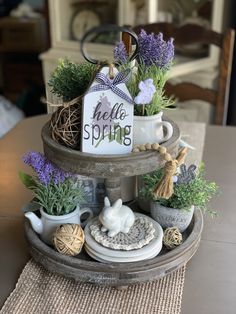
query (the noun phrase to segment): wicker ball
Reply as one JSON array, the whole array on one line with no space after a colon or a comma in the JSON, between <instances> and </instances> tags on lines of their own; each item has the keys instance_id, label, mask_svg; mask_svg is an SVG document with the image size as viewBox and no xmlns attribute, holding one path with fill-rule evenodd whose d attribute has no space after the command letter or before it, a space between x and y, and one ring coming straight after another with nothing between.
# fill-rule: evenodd
<instances>
[{"instance_id":1,"label":"wicker ball","mask_svg":"<svg viewBox=\"0 0 236 314\"><path fill-rule=\"evenodd\" d=\"M180 245L182 242L182 235L178 228L176 227L169 227L171 228L167 228L164 232L163 242L166 247L166 248L171 249L175 248L175 247Z\"/></svg>"},{"instance_id":2,"label":"wicker ball","mask_svg":"<svg viewBox=\"0 0 236 314\"><path fill-rule=\"evenodd\" d=\"M65 225L60 225L56 230L53 236L53 243L58 252L67 255L74 256L80 253L81 250L83 246L85 238L84 237L84 233L80 225L76 224L63 224Z\"/></svg>"},{"instance_id":3,"label":"wicker ball","mask_svg":"<svg viewBox=\"0 0 236 314\"><path fill-rule=\"evenodd\" d=\"M59 107L53 114L51 118L51 135L54 140L59 143L63 145L75 149L80 149L81 127L81 121L82 117L81 113L82 111L82 107L80 103L77 103L66 107Z\"/></svg>"}]
</instances>

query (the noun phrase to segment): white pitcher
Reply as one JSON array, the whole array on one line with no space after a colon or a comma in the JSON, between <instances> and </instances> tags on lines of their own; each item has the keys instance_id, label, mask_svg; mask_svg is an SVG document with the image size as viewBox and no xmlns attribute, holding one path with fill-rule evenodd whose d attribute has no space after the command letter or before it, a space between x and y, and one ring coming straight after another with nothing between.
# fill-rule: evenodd
<instances>
[{"instance_id":1,"label":"white pitcher","mask_svg":"<svg viewBox=\"0 0 236 314\"><path fill-rule=\"evenodd\" d=\"M80 209L79 205L77 205L76 209L72 212L68 214L56 216L57 215L50 215L46 213L41 209L40 210L41 218L38 217L35 213L31 212L26 212L25 215L30 221L31 224L34 231L39 234L43 242L52 245L52 240L53 234L58 226L69 223L78 224L80 224L82 227L85 226L88 221L93 217L93 213L91 209L87 208ZM89 217L81 224L81 216L81 215L85 213L89 213Z\"/></svg>"}]
</instances>

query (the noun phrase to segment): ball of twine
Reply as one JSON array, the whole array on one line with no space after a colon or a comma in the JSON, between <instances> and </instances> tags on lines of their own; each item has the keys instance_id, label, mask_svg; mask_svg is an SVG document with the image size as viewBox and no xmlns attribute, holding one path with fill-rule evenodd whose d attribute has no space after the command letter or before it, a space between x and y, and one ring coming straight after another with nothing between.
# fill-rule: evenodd
<instances>
[{"instance_id":1,"label":"ball of twine","mask_svg":"<svg viewBox=\"0 0 236 314\"><path fill-rule=\"evenodd\" d=\"M81 103L76 103L69 106L62 107L64 106L60 107L52 114L51 121L51 133L52 139L61 144L74 149L78 148L79 150L80 146L81 130L82 108Z\"/></svg>"},{"instance_id":2,"label":"ball of twine","mask_svg":"<svg viewBox=\"0 0 236 314\"><path fill-rule=\"evenodd\" d=\"M53 236L53 243L58 252L67 255L74 256L80 253L81 250L83 246L85 238L84 237L84 233L80 225L76 224L63 224L65 225L60 225L56 230Z\"/></svg>"},{"instance_id":3,"label":"ball of twine","mask_svg":"<svg viewBox=\"0 0 236 314\"><path fill-rule=\"evenodd\" d=\"M167 228L164 232L163 242L166 247L166 248L171 249L175 248L175 247L180 245L182 242L182 235L178 228L176 227L169 227L171 228Z\"/></svg>"}]
</instances>

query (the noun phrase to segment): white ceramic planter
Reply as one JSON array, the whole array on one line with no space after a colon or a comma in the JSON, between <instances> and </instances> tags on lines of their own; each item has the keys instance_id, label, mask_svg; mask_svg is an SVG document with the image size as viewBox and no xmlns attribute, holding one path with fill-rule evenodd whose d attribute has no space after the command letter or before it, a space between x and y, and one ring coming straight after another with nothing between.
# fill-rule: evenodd
<instances>
[{"instance_id":1,"label":"white ceramic planter","mask_svg":"<svg viewBox=\"0 0 236 314\"><path fill-rule=\"evenodd\" d=\"M29 212L25 213L25 217L27 217L30 221L31 225L35 232L39 234L43 242L44 242L51 245L52 243L52 238L53 234L58 226L69 223L77 224L81 224L81 220L80 219L81 215L85 213L89 213L89 217L83 222L82 226L84 226L88 221L90 219L93 217L93 213L91 209L87 208L80 209L78 205L75 210L69 214L57 216L51 215L46 214L41 208L40 210L41 218L38 218L33 212Z\"/></svg>"},{"instance_id":2,"label":"white ceramic planter","mask_svg":"<svg viewBox=\"0 0 236 314\"><path fill-rule=\"evenodd\" d=\"M173 134L173 129L172 124L166 121L162 121L162 118L163 112L159 113L151 116L134 116L133 133L133 143L136 144L157 143L161 143L167 141ZM163 126L165 130L164 132L163 130Z\"/></svg>"},{"instance_id":3,"label":"white ceramic planter","mask_svg":"<svg viewBox=\"0 0 236 314\"><path fill-rule=\"evenodd\" d=\"M151 202L151 217L161 225L164 229L170 227L178 227L181 233L182 232L186 230L190 223L192 219L194 210L194 206L190 206L192 207L188 210L185 210L170 208L161 205L157 202Z\"/></svg>"}]
</instances>

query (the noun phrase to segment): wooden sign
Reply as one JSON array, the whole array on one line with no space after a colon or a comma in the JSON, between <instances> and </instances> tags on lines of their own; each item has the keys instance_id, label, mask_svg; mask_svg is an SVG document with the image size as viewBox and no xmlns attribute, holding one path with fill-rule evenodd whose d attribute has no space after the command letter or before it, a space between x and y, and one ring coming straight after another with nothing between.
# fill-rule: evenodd
<instances>
[{"instance_id":1,"label":"wooden sign","mask_svg":"<svg viewBox=\"0 0 236 314\"><path fill-rule=\"evenodd\" d=\"M84 97L83 102L82 147L82 152L85 152L95 154L123 154L130 153L132 149L133 133L133 102L129 92L125 84L127 77L131 73L119 73L115 67L114 70L114 79L109 78L109 67L104 67L97 75L89 90Z\"/></svg>"}]
</instances>

